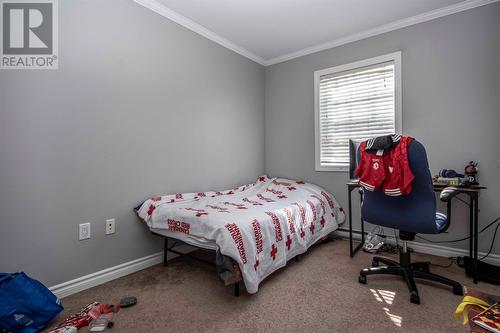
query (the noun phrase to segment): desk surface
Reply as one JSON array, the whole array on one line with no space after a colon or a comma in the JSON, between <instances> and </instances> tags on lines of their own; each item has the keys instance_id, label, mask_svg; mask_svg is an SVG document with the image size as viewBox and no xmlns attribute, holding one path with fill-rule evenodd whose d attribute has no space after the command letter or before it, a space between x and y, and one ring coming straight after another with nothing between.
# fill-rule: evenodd
<instances>
[{"instance_id":1,"label":"desk surface","mask_svg":"<svg viewBox=\"0 0 500 333\"><path fill-rule=\"evenodd\" d=\"M461 192L478 192L483 189L487 189L487 187L479 185L469 185L467 186L453 186L458 188ZM434 189L437 190L441 190L445 188L445 187L449 187L452 185L448 185L440 183L433 183ZM358 180L354 179L355 180L350 180L346 185L350 187L361 187Z\"/></svg>"},{"instance_id":2,"label":"desk surface","mask_svg":"<svg viewBox=\"0 0 500 333\"><path fill-rule=\"evenodd\" d=\"M483 189L487 189L487 187L479 185L468 185L466 186L452 186L454 187L458 188L460 191L465 192L478 192ZM453 185L448 185L440 183L433 183L434 188L437 189L444 189Z\"/></svg>"}]
</instances>

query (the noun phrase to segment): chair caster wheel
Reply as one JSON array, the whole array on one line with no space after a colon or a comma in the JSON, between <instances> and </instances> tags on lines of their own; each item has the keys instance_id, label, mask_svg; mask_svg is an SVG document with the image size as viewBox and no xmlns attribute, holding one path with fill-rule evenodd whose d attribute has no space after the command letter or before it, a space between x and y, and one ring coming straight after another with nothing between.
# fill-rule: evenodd
<instances>
[{"instance_id":1,"label":"chair caster wheel","mask_svg":"<svg viewBox=\"0 0 500 333\"><path fill-rule=\"evenodd\" d=\"M453 289L453 293L456 295L463 296L463 289L460 285L460 287L454 287Z\"/></svg>"},{"instance_id":2,"label":"chair caster wheel","mask_svg":"<svg viewBox=\"0 0 500 333\"><path fill-rule=\"evenodd\" d=\"M367 282L366 276L359 275L358 280L358 282L362 284L366 284Z\"/></svg>"},{"instance_id":3,"label":"chair caster wheel","mask_svg":"<svg viewBox=\"0 0 500 333\"><path fill-rule=\"evenodd\" d=\"M418 304L420 304L420 299L419 295L415 292L411 292L410 297L410 299L411 303Z\"/></svg>"},{"instance_id":4,"label":"chair caster wheel","mask_svg":"<svg viewBox=\"0 0 500 333\"><path fill-rule=\"evenodd\" d=\"M372 260L372 267L379 267L379 262L376 260Z\"/></svg>"}]
</instances>

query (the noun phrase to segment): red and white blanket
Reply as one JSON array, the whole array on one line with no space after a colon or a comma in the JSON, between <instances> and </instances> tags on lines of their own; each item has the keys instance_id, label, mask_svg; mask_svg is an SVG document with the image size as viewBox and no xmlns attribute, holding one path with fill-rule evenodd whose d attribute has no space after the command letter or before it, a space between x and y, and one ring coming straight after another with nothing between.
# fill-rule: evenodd
<instances>
[{"instance_id":1,"label":"red and white blanket","mask_svg":"<svg viewBox=\"0 0 500 333\"><path fill-rule=\"evenodd\" d=\"M146 200L140 208L138 214L150 228L157 228L185 234L195 238L208 240L216 243L221 253L235 260L239 265L247 291L256 294L260 282L274 271L286 265L287 260L306 251L315 242L337 229L338 225L345 221L345 213L333 196L318 186L306 182L261 176L255 183L243 186L236 189L220 192L207 192L179 194L158 197Z\"/></svg>"}]
</instances>

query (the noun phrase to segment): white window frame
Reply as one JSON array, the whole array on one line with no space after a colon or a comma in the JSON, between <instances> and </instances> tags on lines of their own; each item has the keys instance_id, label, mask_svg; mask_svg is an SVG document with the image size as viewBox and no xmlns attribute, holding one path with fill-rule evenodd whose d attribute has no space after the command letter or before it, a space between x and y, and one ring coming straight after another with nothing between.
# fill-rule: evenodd
<instances>
[{"instance_id":1,"label":"white window frame","mask_svg":"<svg viewBox=\"0 0 500 333\"><path fill-rule=\"evenodd\" d=\"M392 61L394 62L394 74L395 96L395 124L396 134L402 134L402 90L401 67L401 51L395 52L375 57L342 65L320 70L314 72L314 94L315 130L315 171L322 171L345 172L350 168L347 166L321 166L320 145L320 128L319 105L319 85L321 76L328 75L353 70L364 67L375 65L381 63Z\"/></svg>"}]
</instances>

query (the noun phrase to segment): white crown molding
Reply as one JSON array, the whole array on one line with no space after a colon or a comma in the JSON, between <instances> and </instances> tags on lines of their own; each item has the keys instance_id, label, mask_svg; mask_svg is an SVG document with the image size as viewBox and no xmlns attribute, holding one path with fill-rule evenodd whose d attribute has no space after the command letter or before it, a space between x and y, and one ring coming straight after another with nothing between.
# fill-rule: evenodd
<instances>
[{"instance_id":1,"label":"white crown molding","mask_svg":"<svg viewBox=\"0 0 500 333\"><path fill-rule=\"evenodd\" d=\"M399 20L367 30L348 36L337 39L267 60L224 38L212 31L168 8L156 0L132 0L135 2L177 23L178 24L195 32L214 42L264 66L268 66L321 51L357 41L392 31L436 19L442 17L500 1L500 0L465 0L459 3L424 13L411 17Z\"/></svg>"},{"instance_id":2,"label":"white crown molding","mask_svg":"<svg viewBox=\"0 0 500 333\"><path fill-rule=\"evenodd\" d=\"M464 249L450 247L428 243L417 242L413 241L409 241L408 245L416 251L416 252L449 258L450 257L469 256L469 251ZM500 266L500 254L493 254L493 253L483 260L483 261L496 266ZM349 237L348 231L342 230L336 230L337 235L344 239L348 239ZM386 242L395 246L396 242L394 236L386 235ZM353 238L357 240L361 240L361 235L357 234L353 234ZM486 253L482 252L478 252L478 259L486 255Z\"/></svg>"},{"instance_id":3,"label":"white crown molding","mask_svg":"<svg viewBox=\"0 0 500 333\"><path fill-rule=\"evenodd\" d=\"M357 41L392 31L439 18L478 7L494 3L500 0L465 0L465 1L452 5L407 18L399 20L348 36L310 47L294 52L280 56L264 61L264 66L267 66L287 61L296 58L321 51Z\"/></svg>"},{"instance_id":4,"label":"white crown molding","mask_svg":"<svg viewBox=\"0 0 500 333\"><path fill-rule=\"evenodd\" d=\"M264 59L256 55L242 47L222 37L214 32L209 30L201 25L173 11L157 1L158 0L132 0L135 2L161 15L190 30L203 36L208 39L253 61L261 65L264 65Z\"/></svg>"}]
</instances>

